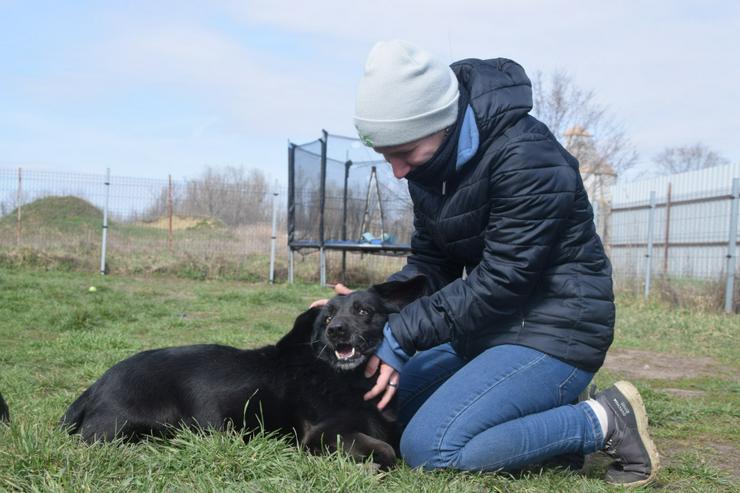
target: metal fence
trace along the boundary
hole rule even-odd
[[[206,173],[198,179],[147,179],[101,174],[81,174],[0,168],[0,262],[60,264],[74,268],[126,273],[173,273],[196,277],[227,277],[259,281],[288,279],[287,189],[269,185],[257,174],[234,169]],[[738,228],[739,164],[610,187],[609,206],[599,208],[595,219],[614,267],[615,282],[634,287],[646,296],[660,287],[710,287],[728,312],[735,312]],[[322,267],[316,251],[299,250],[295,268],[297,278],[307,281],[320,280],[325,267],[330,281],[341,279],[342,265],[351,270],[348,281],[358,284],[380,281],[403,265],[405,259],[357,253],[328,252]],[[318,223],[317,215],[307,213],[313,223]]]
[[[731,165],[667,176],[611,187],[609,210],[597,218],[606,222],[599,227],[614,267],[615,279],[619,282],[639,280],[644,295],[648,297],[657,279],[664,285],[692,284],[716,290],[723,286],[724,309],[728,312],[734,311],[736,264],[738,209],[738,189],[739,165]]]
[[[209,172],[199,179],[187,180],[134,178],[108,174],[80,174],[0,168],[0,252],[7,256],[43,256],[47,262],[59,262],[87,268],[96,267],[102,271],[141,273],[176,271],[199,277],[221,275],[245,278],[267,278],[271,252],[276,252],[273,237],[285,238],[285,189],[267,186],[263,176],[234,169],[221,173]]]
[[[259,281],[288,280],[287,209],[287,190],[285,186],[269,186],[260,174],[239,169],[209,170],[196,179],[174,179],[170,176],[159,179],[134,178],[111,174],[85,174],[0,167],[0,263],[35,263],[41,266],[58,265],[69,268],[115,273],[138,274],[171,273],[198,278],[221,277]],[[342,259],[336,251],[325,257],[324,272],[320,269],[317,251],[301,251],[295,260],[295,278],[312,282],[328,271],[331,281],[337,280],[343,263],[350,273],[346,281],[363,284],[380,281],[403,266],[404,259],[351,254]]]

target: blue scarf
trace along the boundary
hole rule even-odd
[[[457,157],[456,162],[456,169],[459,169],[473,157],[477,151],[479,146],[479,132],[475,120],[475,116],[471,106],[467,105],[458,141]]]

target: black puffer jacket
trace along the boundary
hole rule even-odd
[[[399,280],[422,272],[430,278],[433,293],[416,301],[390,317],[391,332],[408,354],[450,341],[461,356],[471,358],[489,347],[511,343],[534,348],[585,370],[597,371],[612,340],[615,313],[610,265],[594,227],[592,210],[574,158],[561,146],[545,125],[528,114],[532,107],[531,84],[522,67],[509,59],[478,60],[466,59],[452,65],[461,85],[460,112],[454,131],[431,160],[407,175],[415,216],[415,232],[412,239],[412,252],[404,269],[390,278]],[[457,140],[467,104],[473,108],[480,138],[479,150],[471,160],[456,170]],[[460,278],[464,267],[469,276]]]

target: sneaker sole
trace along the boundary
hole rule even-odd
[[[627,484],[621,483],[622,486],[634,487],[643,485],[654,481],[657,472],[660,467],[658,450],[655,444],[651,438],[648,431],[648,419],[646,410],[641,395],[635,386],[629,382],[625,381],[619,381],[614,385],[626,398],[634,410],[638,433],[647,452],[651,463],[651,470],[650,474],[646,479]]]

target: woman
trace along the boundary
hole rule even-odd
[[[370,51],[357,92],[355,124],[363,142],[385,156],[397,178],[406,178],[414,207],[414,232],[407,264],[392,280],[423,274],[429,279],[430,293],[390,317],[383,343],[365,371],[378,379],[366,399],[382,394],[381,408],[398,392],[400,418],[406,426],[401,441],[401,456],[413,467],[490,471],[518,469],[559,455],[604,450],[617,459],[606,474],[609,482],[638,486],[654,479],[659,457],[647,430],[647,417],[639,393],[629,382],[620,382],[590,399],[573,404],[602,364],[613,337],[614,316],[611,268],[593,224],[593,213],[574,158],[557,141],[546,126],[528,114],[532,107],[531,84],[521,66],[508,59],[465,59],[447,66],[425,51],[403,41],[380,42]]]

